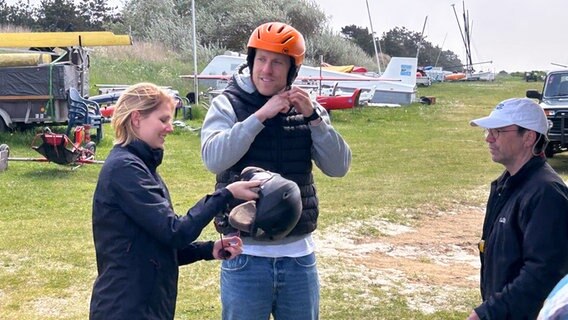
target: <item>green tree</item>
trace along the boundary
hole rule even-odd
[[[171,10],[173,3],[169,0],[164,1],[160,0],[143,0],[139,1],[129,1],[125,6],[123,10],[123,23],[127,28],[125,29],[131,29],[132,35],[144,39],[146,38],[146,33],[150,25],[154,24],[156,20],[163,19],[172,19]]]
[[[104,30],[106,25],[118,21],[121,17],[118,13],[118,7],[109,5],[107,0],[81,0],[77,8],[78,16],[83,20],[84,30],[88,30],[99,31]]]
[[[329,30],[324,30],[321,34],[317,34],[311,37],[307,44],[307,64],[317,66],[320,64],[320,57],[322,57],[323,61],[332,65],[354,65],[366,67],[370,71],[379,72],[378,67],[375,60],[359,46],[352,41],[338,35]],[[390,57],[381,54],[381,64],[384,66],[388,64]]]
[[[85,22],[78,18],[78,11],[73,1],[71,0],[41,0],[38,10],[38,18],[37,23],[41,29],[41,30],[53,32],[58,31],[73,31],[82,30]]]
[[[324,12],[313,0],[273,0],[269,2],[264,0],[195,0],[196,17],[197,49],[198,60],[208,61],[216,55],[228,50],[244,52],[251,33],[260,24],[271,21],[278,21],[290,24],[300,31],[306,39],[307,45],[306,61],[319,63],[319,54],[323,54],[327,62],[338,64],[353,64],[355,46],[340,36],[329,31],[329,22]],[[122,14],[122,20],[111,28],[117,32],[131,31],[135,38],[163,44],[185,55],[193,54],[193,44],[191,0],[131,0],[125,4]],[[361,50],[357,50],[358,65],[374,65],[372,58]],[[333,44],[325,46],[325,39],[333,39]]]
[[[418,61],[418,66],[440,66],[450,71],[461,70],[461,62],[458,56],[450,50],[443,51],[439,46],[434,46],[429,42],[424,40],[420,33],[411,31],[403,27],[396,27],[383,34],[380,40],[380,46],[384,54],[389,56],[408,57],[415,57],[419,52]],[[359,27],[355,25],[350,25],[342,28],[341,34],[363,49],[369,55],[374,55],[373,39],[367,28]]]
[[[404,27],[400,28],[396,27],[390,30],[383,34],[383,36],[380,41],[382,50],[387,54],[391,56],[404,57],[415,57],[417,53],[418,45],[421,39],[420,33],[410,31]]]
[[[327,28],[327,18],[325,14],[318,4],[313,1],[297,0],[292,1],[290,0],[275,0],[275,5],[285,12],[286,17],[283,21],[287,22],[301,32],[306,38],[310,38],[315,35],[323,33]]]
[[[0,0],[0,21],[7,21],[8,19],[8,6],[5,0]]]
[[[270,2],[262,0],[195,0],[198,42],[204,49],[212,47],[241,52],[245,51],[246,44],[251,33],[260,24],[270,21],[281,21],[293,25],[307,38],[322,31],[327,22],[325,15],[315,2],[303,0],[274,0]],[[164,42],[170,47],[178,49],[188,49],[192,42],[191,0],[140,0],[128,2],[123,13],[123,26],[130,26],[134,35],[147,40]]]
[[[401,56],[412,57],[417,55],[419,45],[420,47],[418,59],[418,66],[438,66],[450,71],[454,71],[461,70],[462,63],[457,54],[449,50],[443,51],[439,46],[433,46],[430,42],[423,40],[420,33],[411,31],[403,27],[396,27],[382,35],[381,46],[384,52],[392,56]]]
[[[31,29],[38,29],[36,22],[37,18],[37,10],[28,2],[19,1],[19,2],[11,6],[6,4],[4,0],[0,4],[0,21],[6,24],[23,27],[27,27]]]
[[[369,32],[367,28],[363,28],[355,25],[350,25],[341,28],[341,32],[346,38],[350,40],[357,45],[370,56],[374,56],[375,52],[373,41],[373,36]]]
[[[269,21],[282,21],[285,16],[285,12],[275,5],[269,9],[262,0],[235,0],[231,1],[219,0],[204,0],[200,1],[196,1],[199,5],[196,13],[197,19],[197,26],[199,37],[199,42],[203,45],[213,44],[227,48],[229,50],[243,52],[248,38],[252,32],[259,24]],[[208,2],[207,10],[202,10],[201,3]]]
[[[437,57],[434,59],[430,59],[428,63],[423,64],[424,66],[429,65],[436,66],[440,66],[449,71],[463,71],[463,64],[458,55],[450,50],[446,50],[444,51],[440,48],[436,46],[436,47],[432,49],[432,53],[431,55]]]
[[[108,5],[108,0],[83,0],[77,5],[71,0],[43,0],[38,4],[32,5],[30,1],[21,1],[11,6],[6,4],[6,0],[0,0],[0,22],[17,26],[26,27],[33,30],[42,31],[83,31],[104,30],[107,25],[120,19],[120,15],[117,11],[118,7],[112,7]]]

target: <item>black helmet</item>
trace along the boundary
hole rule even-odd
[[[287,236],[296,225],[300,217],[302,209],[301,196],[299,188],[295,182],[284,178],[280,175],[257,167],[246,167],[241,173],[241,180],[247,181],[252,180],[258,180],[262,181],[258,191],[259,197],[256,201],[248,201],[234,208],[229,215],[229,223],[236,229],[250,233],[251,237],[257,240],[278,240]]]

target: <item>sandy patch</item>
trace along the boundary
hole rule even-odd
[[[387,291],[394,290],[407,297],[409,306],[426,313],[463,307],[455,304],[455,294],[462,295],[478,288],[479,274],[479,262],[477,247],[485,209],[477,207],[462,207],[442,212],[431,208],[418,208],[415,213],[404,210],[403,214],[421,217],[413,227],[395,224],[381,220],[353,221],[341,226],[336,226],[314,234],[318,248],[316,253],[323,258],[338,259],[338,264],[320,264],[320,272],[323,286],[334,286],[333,278],[341,274],[341,282],[347,281],[356,285],[371,285]],[[361,230],[377,230],[379,235],[369,236],[361,234]],[[369,303],[373,303],[373,297],[368,295]]]

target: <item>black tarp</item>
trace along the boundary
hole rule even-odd
[[[0,96],[44,96],[51,95],[56,99],[67,99],[66,91],[71,87],[78,88],[79,86],[80,74],[76,66],[65,64],[48,65],[24,67],[14,67],[0,68]],[[50,83],[51,85],[51,94],[50,91]]]

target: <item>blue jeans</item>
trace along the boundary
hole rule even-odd
[[[271,313],[275,320],[314,320],[319,318],[319,284],[315,254],[313,253],[302,257],[294,258],[285,257],[277,258],[258,257],[242,254],[232,260],[226,260],[222,262],[221,271],[221,286],[222,320],[256,320],[269,319]]]

